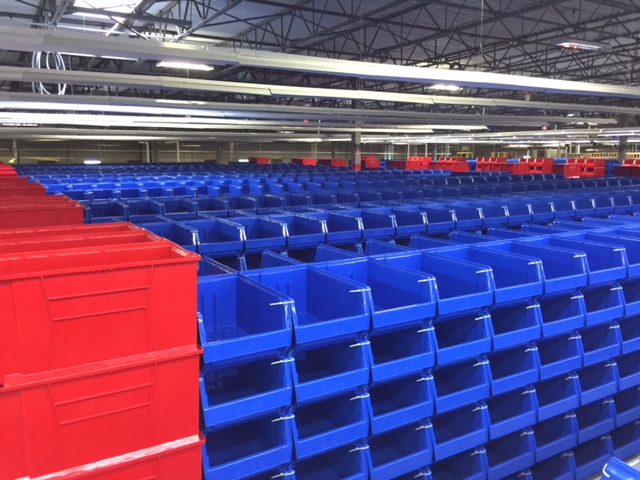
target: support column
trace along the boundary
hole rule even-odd
[[[331,158],[337,158],[337,142],[330,142],[331,146]]]
[[[220,165],[221,164],[223,164],[223,148],[224,146],[222,142],[218,141],[216,143],[216,163]]]
[[[154,163],[158,163],[159,159],[159,151],[158,142],[152,142],[151,145],[151,162]]]
[[[361,165],[361,132],[354,132],[351,136],[351,163],[354,167]]]
[[[624,136],[619,138],[618,155],[618,162],[622,162],[626,159],[628,151],[628,137]]]
[[[394,158],[394,146],[392,143],[388,143],[384,145],[384,153],[385,159],[388,159],[393,160]]]
[[[433,161],[437,161],[438,157],[438,146],[437,144],[433,144],[432,147],[432,157]]]
[[[178,163],[182,162],[181,161],[180,154],[180,142],[178,141],[176,141],[176,158]]]

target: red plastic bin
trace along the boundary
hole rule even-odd
[[[199,256],[181,249],[169,241],[44,252],[0,257],[0,378],[0,387],[20,384],[22,375],[47,371],[175,347],[196,344],[197,292],[197,264]]]
[[[82,224],[84,220],[84,207],[78,203],[52,204],[45,203],[41,204],[10,205],[3,199],[3,204],[0,208],[0,228],[54,225],[77,224]]]
[[[308,166],[315,166],[316,164],[316,159],[314,158],[292,158],[291,161],[292,164]]]
[[[111,222],[113,223],[95,224],[67,225],[35,227],[28,227],[0,229],[0,242],[23,239],[27,240],[37,238],[42,238],[58,236],[71,236],[87,234],[105,234],[112,233],[117,234],[142,230],[142,228],[128,222]]]
[[[201,463],[203,438],[197,434],[193,436],[117,457],[43,476],[30,477],[34,480],[175,480],[201,480]]]
[[[30,477],[52,473],[140,450],[197,434],[199,413],[198,402],[199,350],[195,345],[76,367],[48,374],[25,376],[20,384],[0,389],[0,480]]]
[[[332,159],[318,159],[317,162],[320,165],[334,167],[346,167],[346,159],[330,158]]]

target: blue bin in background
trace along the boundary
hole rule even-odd
[[[163,203],[157,201],[152,199],[136,199],[132,200],[125,200],[129,210],[129,221],[136,223],[154,222],[158,216],[166,216],[166,209]]]
[[[262,269],[244,273],[268,287],[281,292],[295,301],[295,310],[293,316],[294,339],[297,345],[322,342],[336,342],[345,338],[360,338],[370,329],[369,287],[346,278],[315,268],[304,265],[298,265],[285,268]]]
[[[213,427],[218,428],[243,421],[272,412],[281,412],[291,407],[293,403],[293,391],[291,377],[290,363],[285,361],[272,361],[271,359],[257,360],[252,360],[245,363],[228,366],[219,366],[215,364],[203,367],[200,380],[200,391],[202,407],[202,417],[204,425],[208,428]]]
[[[198,210],[197,205],[191,198],[187,199],[183,198],[164,198],[156,200],[163,204],[165,209],[165,217],[178,221],[187,220],[195,220],[198,216]]]
[[[637,387],[640,383],[640,351],[636,351],[619,356],[615,359],[617,367],[619,379],[619,390],[625,390]]]
[[[565,413],[576,408],[580,405],[580,386],[577,374],[569,373],[571,374],[557,376],[537,383],[535,386],[538,406],[538,420],[542,421]]]
[[[346,392],[362,391],[369,382],[369,362],[367,344],[355,344],[348,342],[320,346],[316,345],[295,351],[294,355],[293,382],[295,399],[297,403],[313,401]]]
[[[291,428],[292,416],[289,418],[267,415],[259,418],[225,428],[208,430],[204,432],[207,441],[203,447],[203,456],[204,478],[208,480],[217,480],[223,478],[243,478],[273,470],[293,460],[293,452]]]
[[[335,447],[354,444],[365,439],[369,432],[369,421],[366,397],[348,394],[329,398],[324,398],[317,402],[307,403],[296,407],[294,411],[296,421],[292,422],[294,453],[296,460],[311,457],[335,448]]]
[[[369,338],[371,354],[369,357],[371,362],[370,368],[371,372],[371,379],[373,383],[401,377],[410,373],[415,373],[433,367],[436,362],[436,343],[432,327],[422,328],[416,326],[375,334]]]
[[[261,358],[280,358],[286,356],[286,350],[290,349],[293,342],[292,319],[293,300],[241,275],[227,275],[200,277],[198,284],[198,308],[200,315],[198,323],[200,340],[205,364],[220,365]]]
[[[487,473],[486,452],[482,447],[474,450],[469,451],[438,461],[431,465],[430,470],[432,477],[426,477],[435,480],[485,480]]]
[[[585,405],[575,410],[576,417],[578,425],[578,440],[580,444],[597,437],[606,434],[614,429],[616,424],[616,413],[613,400],[609,397],[602,400],[593,402]]]
[[[583,350],[581,338],[579,334],[575,332],[570,334],[558,336],[541,340],[537,342],[538,353],[540,361],[540,377],[542,380],[560,375],[566,374],[583,366]]]
[[[529,467],[535,463],[535,444],[533,432],[530,428],[521,432],[517,432],[491,441],[485,446],[487,454],[488,472],[488,479],[492,480],[496,479],[500,479],[520,471]]]
[[[374,330],[379,329],[398,328],[404,325],[422,322],[435,316],[436,308],[435,278],[432,276],[376,260],[361,258],[352,260],[338,261],[332,261],[317,265],[318,267],[368,286],[371,291],[371,298],[372,326]]]
[[[198,216],[203,215],[221,217],[227,217],[229,214],[229,203],[225,199],[211,196],[205,196],[201,197],[196,197],[191,200],[193,202],[198,206]]]
[[[417,470],[432,463],[433,457],[433,448],[426,427],[421,428],[414,425],[410,425],[376,435],[371,437],[368,442],[370,458],[370,480],[387,480]]]
[[[327,226],[327,243],[331,245],[348,245],[359,244],[362,240],[364,227],[361,218],[342,214],[338,211],[334,212],[324,211],[310,211],[303,214],[307,216],[319,219],[324,220]]]
[[[198,239],[197,230],[183,224],[175,222],[167,221],[163,222],[145,223],[144,228],[159,236],[166,238],[171,241],[190,251],[197,252]]]
[[[92,201],[86,206],[85,215],[88,223],[101,223],[110,222],[115,220],[128,221],[130,217],[130,213],[129,206],[125,203],[114,200]]]
[[[503,350],[519,345],[525,345],[535,340],[539,339],[542,335],[542,316],[540,307],[538,303],[533,303],[502,307],[498,306],[490,309],[491,325],[493,338],[492,345],[494,351]]]
[[[489,431],[491,440],[504,436],[513,432],[519,431],[536,423],[538,415],[536,393],[533,388],[529,387],[522,390],[516,390],[500,395],[490,397],[486,402],[488,408],[489,418]]]
[[[434,408],[433,389],[433,376],[427,373],[422,373],[407,376],[383,383],[378,383],[370,386],[369,391],[370,419],[371,433],[377,434],[406,425],[415,424],[433,415]]]
[[[432,328],[434,330],[436,361],[438,365],[445,365],[479,357],[490,352],[492,339],[490,318],[487,314],[478,316],[469,315],[445,321],[435,322]]]
[[[510,303],[517,303],[530,300],[543,294],[543,279],[542,262],[536,258],[479,248],[462,246],[435,250],[437,254],[482,265],[487,265],[493,272],[495,299],[495,304],[506,305]]]
[[[340,447],[331,451],[300,460],[295,462],[295,478],[303,480],[367,480],[369,475],[368,458],[366,451],[360,448],[350,448]]]
[[[585,300],[586,316],[586,326],[588,326],[605,323],[616,320],[624,316],[625,301],[622,287],[616,284],[587,288],[582,291]]]
[[[245,240],[246,234],[242,226],[223,219],[213,218],[203,218],[184,222],[185,225],[196,230],[198,235],[197,252],[201,255],[206,255],[213,258],[232,256],[236,257],[242,255],[245,249]]]
[[[265,250],[284,251],[287,244],[287,228],[285,223],[272,220],[266,217],[242,216],[237,216],[229,219],[228,221],[242,226],[245,233],[244,241],[245,245],[244,253],[249,254],[256,253],[260,253]],[[223,222],[223,220],[218,221]]]
[[[327,236],[326,225],[322,220],[302,215],[288,215],[279,214],[275,215],[270,215],[269,218],[287,225],[287,236],[286,251],[317,247],[318,245],[326,243]]]
[[[432,426],[430,431],[434,448],[435,460],[440,461],[481,445],[489,441],[489,419],[486,405],[480,404],[467,406],[444,414],[439,414],[432,418]]]
[[[489,357],[489,362],[491,377],[491,386],[492,396],[516,389],[520,389],[536,382],[540,379],[540,361],[537,347],[533,344],[515,347],[511,349],[492,353]]]
[[[578,443],[578,425],[575,413],[571,412],[570,412],[553,417],[538,423],[533,427],[536,446],[536,462],[540,462],[544,460],[562,453],[575,447]]]
[[[581,403],[583,405],[602,399],[617,393],[619,381],[616,362],[612,360],[585,367],[577,371],[580,383]]]
[[[583,329],[580,334],[582,339],[583,351],[583,364],[586,366],[605,361],[610,358],[619,356],[622,352],[622,340],[619,326],[615,322],[610,324],[596,325],[596,326]]]
[[[489,369],[489,362],[483,359],[476,361],[468,361],[436,368],[433,372],[435,383],[435,404],[437,413],[441,413],[484,400],[490,396],[490,385],[491,373]]]
[[[584,327],[586,322],[586,309],[583,294],[576,292],[550,297],[546,296],[539,300],[543,320],[542,329],[543,337],[548,337],[568,333]]]
[[[610,434],[614,453],[617,457],[624,458],[632,457],[636,456],[640,450],[640,421],[626,424],[614,430]],[[640,478],[640,471],[636,470],[634,471],[635,477],[631,477],[627,476],[622,478],[628,479],[633,478]],[[637,466],[638,464],[636,459],[632,464]]]
[[[640,389],[636,387],[619,391],[617,394],[613,395],[614,404],[616,411],[616,424],[618,427],[627,423],[636,421],[639,417],[640,413]]]
[[[438,296],[437,301],[438,317],[442,318],[460,315],[465,313],[476,312],[493,304],[494,293],[493,288],[494,284],[491,269],[483,268],[476,264],[425,252],[409,252],[405,254],[400,253],[385,255],[383,259],[390,263],[432,274],[436,279]]]
[[[569,451],[555,456],[531,466],[530,468],[523,472],[523,477],[532,480],[547,480],[551,479],[558,480],[575,480],[575,463],[573,453]]]
[[[631,316],[626,316],[623,318],[618,320],[617,324],[620,326],[620,331],[622,342],[622,353],[628,353],[633,351],[640,350],[640,316],[633,315]]]
[[[622,290],[624,297],[625,305],[624,309],[626,317],[640,314],[640,278],[633,278],[621,283]]]
[[[605,464],[614,454],[612,443],[609,435],[605,435],[594,439],[579,445],[573,450],[576,468],[576,478],[585,479],[602,471]]]

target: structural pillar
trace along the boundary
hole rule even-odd
[[[432,147],[432,157],[433,161],[437,161],[438,157],[438,146],[437,144],[433,144]]]
[[[361,132],[354,132],[351,136],[351,162],[354,167],[361,165]]]
[[[628,137],[624,136],[619,138],[618,155],[618,162],[622,162],[626,159],[628,151]]]
[[[223,164],[223,143],[219,141],[217,142],[216,143],[216,163],[220,165],[221,164]]]
[[[159,157],[159,149],[158,142],[152,142],[151,145],[151,162],[154,163],[158,163]]]

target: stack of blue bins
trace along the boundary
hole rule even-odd
[[[380,479],[425,477],[435,479],[582,479],[598,473],[610,457],[626,458],[640,452],[640,221],[640,188],[623,179],[571,182],[556,178],[543,182],[503,175],[433,176],[412,172],[357,175],[329,170],[273,170],[273,174],[225,170],[200,176],[196,169],[177,186],[158,174],[144,186],[164,190],[136,197],[99,198],[88,202],[87,221],[132,220],[202,256],[199,283],[199,331],[203,352],[201,391],[205,479]],[[122,184],[127,169],[117,171]],[[198,192],[200,180],[209,188]]]

